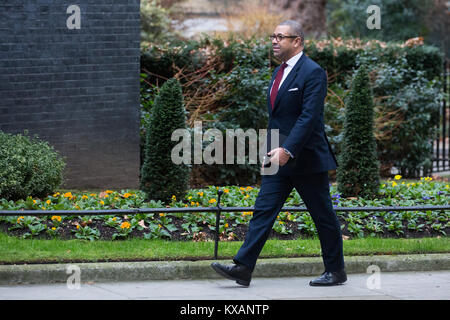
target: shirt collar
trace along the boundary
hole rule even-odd
[[[287,61],[286,60],[286,64],[290,67],[294,67],[295,65],[301,57],[303,53],[303,51],[302,51],[296,55],[292,57]]]

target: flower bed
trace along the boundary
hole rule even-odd
[[[213,240],[215,232],[215,213],[209,212],[167,213],[123,215],[58,216],[51,213],[52,210],[89,210],[112,209],[153,208],[166,208],[164,203],[152,201],[146,201],[144,192],[133,190],[107,190],[99,193],[85,192],[58,192],[43,199],[29,197],[25,200],[13,201],[0,200],[0,210],[49,210],[48,216],[0,216],[0,231],[20,237],[47,238],[99,240],[122,239],[137,237],[148,239],[160,238],[178,240],[204,241]],[[447,236],[450,229],[450,211],[440,211],[336,212],[341,223],[344,237],[416,237]],[[399,175],[380,185],[380,196],[374,200],[367,200],[360,198],[342,198],[334,186],[330,186],[332,201],[335,207],[359,207],[445,205],[450,204],[450,187],[448,183],[435,181],[428,177],[415,181],[403,181]],[[270,237],[285,239],[292,239],[317,236],[317,232],[311,217],[308,212],[294,212],[282,211],[278,215]],[[219,229],[221,240],[243,240],[253,212],[223,212]],[[217,203],[217,191],[219,187],[211,186],[203,189],[191,189],[183,200],[173,196],[169,207],[215,207]],[[252,207],[260,189],[252,186],[242,187],[230,186],[221,188],[224,192],[221,201],[221,207]],[[294,189],[286,201],[285,206],[304,206],[303,201]]]

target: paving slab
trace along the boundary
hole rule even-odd
[[[162,280],[183,280],[218,279],[222,278],[209,266],[215,260],[205,261],[166,261],[89,263],[57,264],[0,265],[0,285],[31,284],[66,283],[70,277],[78,275],[82,282],[116,282]],[[450,253],[433,254],[370,256],[351,256],[345,258],[346,270],[347,274],[364,273],[378,271],[382,272],[429,271],[450,270]],[[259,259],[254,272],[253,277],[270,278],[307,276],[311,277],[319,275],[323,272],[323,260],[319,257],[305,257],[299,258]],[[219,260],[224,264],[231,264],[232,260]]]
[[[343,285],[332,287],[313,287],[309,286],[310,277],[289,277],[267,278],[257,277],[253,278],[250,287],[239,286],[233,281],[221,279],[181,280],[156,280],[121,282],[81,282],[78,288],[71,288],[68,284],[0,285],[0,300],[137,300],[141,299],[150,300],[309,300],[416,300],[450,300],[450,271],[429,271],[425,272],[389,272],[353,274],[348,275],[348,281]]]

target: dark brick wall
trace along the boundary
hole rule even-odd
[[[137,187],[139,175],[139,117],[140,23],[139,0],[0,0],[0,130],[11,133],[21,133],[25,129],[48,141],[66,158],[65,188],[118,188]],[[66,9],[73,4],[78,5],[81,13],[80,29],[69,29],[65,22],[71,15]]]

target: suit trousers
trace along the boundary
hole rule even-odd
[[[249,227],[243,244],[236,255],[232,260],[236,263],[245,265],[253,271],[260,253],[271,232],[274,223],[276,218],[293,188],[295,188],[304,202],[315,224],[318,233],[322,251],[322,256],[325,268],[325,271],[332,272],[344,269],[344,264],[342,235],[340,225],[332,205],[330,194],[328,171],[305,175],[287,176],[278,174],[272,175],[263,175],[259,193],[255,202],[253,216],[249,223]]]

